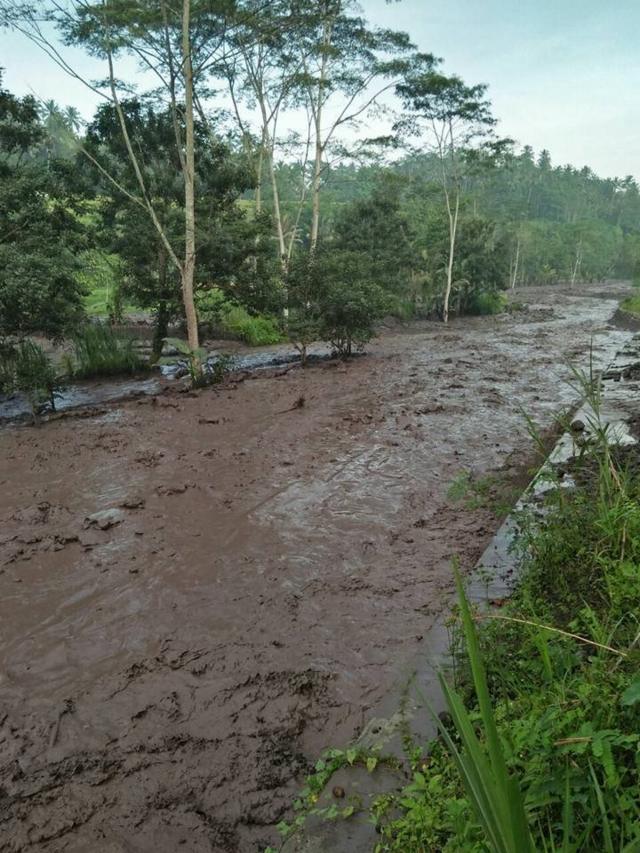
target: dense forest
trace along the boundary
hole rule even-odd
[[[304,353],[310,340],[325,339],[344,354],[366,342],[383,315],[443,317],[503,310],[501,291],[520,286],[637,277],[640,272],[640,194],[634,177],[600,179],[588,167],[554,166],[548,151],[536,153],[498,136],[486,89],[446,74],[439,59],[419,51],[406,34],[372,28],[349,3],[259,3],[249,0],[205,13],[196,2],[186,31],[179,10],[151,3],[141,27],[134,3],[118,3],[105,19],[98,4],[79,4],[71,15],[50,8],[43,18],[57,25],[67,44],[82,45],[106,63],[107,84],[89,84],[104,98],[87,124],[73,107],[0,92],[1,203],[0,208],[0,335],[18,337],[37,332],[56,338],[73,336],[96,306],[118,321],[124,309],[148,311],[154,317],[156,358],[171,324],[184,323],[192,355],[199,348],[202,323],[225,327],[251,343],[269,343],[288,337]],[[49,51],[41,11],[4,3],[3,20]],[[157,86],[139,92],[117,77],[118,59],[128,52]],[[384,132],[364,138],[368,129]]]

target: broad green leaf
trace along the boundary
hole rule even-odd
[[[625,706],[630,706],[634,705],[640,701],[640,678],[636,678],[623,693],[621,697],[621,704]]]

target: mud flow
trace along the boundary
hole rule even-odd
[[[0,430],[0,849],[10,851],[156,851],[259,851],[278,837],[273,826],[285,816],[297,785],[321,749],[351,740],[390,689],[450,594],[452,555],[471,567],[498,525],[490,508],[467,509],[447,497],[451,483],[464,471],[476,479],[498,471],[505,480],[520,478],[532,445],[519,409],[523,407],[543,429],[577,396],[566,384],[566,358],[585,364],[592,341],[595,360],[604,365],[629,334],[609,325],[621,288],[599,286],[579,295],[539,290],[523,295],[529,307],[510,316],[459,320],[447,327],[427,323],[384,334],[360,360],[276,371],[200,393],[170,393],[107,405],[102,414],[61,419],[37,428],[13,425]]]

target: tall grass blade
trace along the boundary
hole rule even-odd
[[[482,722],[486,748],[481,744],[469,715],[461,699],[441,674],[440,681],[450,714],[464,750],[459,750],[443,724],[439,721],[442,736],[451,754],[488,841],[496,853],[533,853],[533,845],[518,781],[509,774],[493,713],[486,675],[472,616],[464,591],[457,565],[454,570],[460,607],[463,631]]]

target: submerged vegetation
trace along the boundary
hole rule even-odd
[[[92,323],[86,325],[75,334],[73,340],[73,355],[66,357],[67,372],[69,376],[80,378],[133,374],[143,369],[144,363],[137,352],[134,339],[117,333],[111,326],[105,323]]]
[[[62,379],[40,345],[28,338],[15,343],[7,343],[0,345],[0,393],[9,394],[20,392],[27,397],[34,419],[46,405],[55,411],[55,399],[62,386]]]

